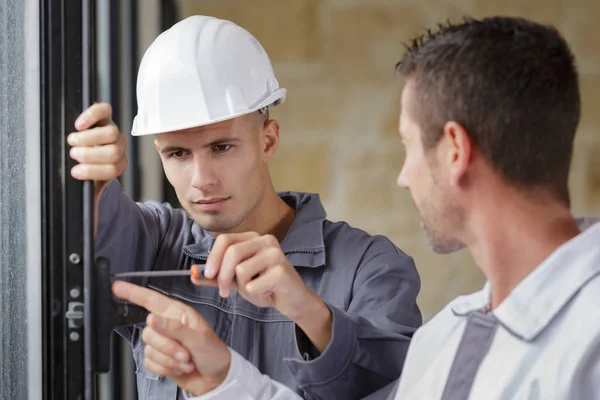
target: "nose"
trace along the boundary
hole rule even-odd
[[[397,178],[396,182],[398,187],[409,190],[409,183],[407,178],[406,169],[406,164],[403,164],[403,166]]]
[[[196,189],[201,190],[205,190],[209,188],[218,184],[217,166],[208,158],[200,155],[194,155],[194,163],[193,167],[194,169],[192,177],[192,186]]]

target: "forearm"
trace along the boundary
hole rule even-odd
[[[335,398],[354,399],[361,398],[382,388],[397,379],[401,372],[412,335],[421,323],[421,315],[416,303],[420,282],[413,259],[398,250],[388,239],[378,239],[372,242],[361,257],[362,263],[355,276],[352,299],[346,310],[329,305],[332,315],[332,333],[328,347],[316,357],[307,361],[300,349],[294,358],[286,359],[288,368],[307,395],[313,399],[328,399]]]
[[[98,230],[99,210],[100,199],[104,190],[109,183],[105,181],[95,181],[94,184],[94,238],[95,238]]]
[[[390,331],[375,327],[369,320],[351,315],[334,307],[330,307],[332,314],[332,333],[329,345],[318,357],[308,360],[304,359],[301,348],[296,358],[285,359],[288,367],[298,383],[311,398],[318,399],[341,398],[353,399],[365,396],[387,385],[399,376],[410,340],[408,336],[398,333],[401,329]]]
[[[109,258],[111,266],[111,272],[115,273],[136,270],[149,270],[153,265],[158,249],[159,240],[164,234],[161,224],[167,226],[169,215],[165,214],[162,221],[153,210],[144,205],[139,205],[129,198],[122,190],[118,181],[113,180],[104,187],[97,200],[96,219],[97,228],[95,240],[95,254]]]

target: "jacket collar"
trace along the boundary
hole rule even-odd
[[[326,213],[318,194],[286,191],[277,194],[289,205],[296,210],[296,215],[289,230],[281,244],[282,249],[292,264],[298,267],[317,267],[325,265],[326,260],[323,227],[326,217]],[[196,223],[192,224],[192,234],[194,242],[184,247],[184,252],[188,255],[201,260],[206,260],[215,239],[211,234]]]

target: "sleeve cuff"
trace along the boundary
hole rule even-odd
[[[297,348],[296,358],[286,358],[285,361],[290,371],[294,376],[300,386],[306,385],[323,383],[331,380],[340,375],[346,368],[351,361],[357,346],[356,332],[355,323],[350,316],[337,308],[327,304],[332,313],[332,336],[329,344],[323,353],[313,360],[304,360],[303,356]]]
[[[299,400],[303,399],[290,389],[282,384],[272,380],[266,375],[264,375],[253,365],[236,352],[229,348],[231,356],[231,362],[227,377],[217,388],[201,396],[193,397],[188,393],[183,392],[184,398],[188,400],[260,400]]]

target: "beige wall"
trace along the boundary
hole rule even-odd
[[[271,115],[282,123],[281,146],[271,168],[277,189],[320,192],[330,219],[346,221],[370,232],[388,235],[396,244],[415,259],[422,278],[422,287],[419,303],[427,320],[455,296],[477,290],[483,285],[483,278],[466,251],[447,256],[434,255],[427,247],[408,193],[396,187],[395,182],[404,157],[396,131],[402,81],[394,76],[393,70],[403,51],[402,44],[424,28],[447,18],[454,20],[467,13],[477,17],[492,14],[516,15],[556,24],[571,44],[578,58],[583,96],[583,117],[577,139],[571,183],[574,212],[579,213],[600,213],[600,56],[598,19],[600,15],[600,0],[574,0],[568,8],[560,8],[565,1],[551,0],[448,1],[420,0],[179,0],[181,15],[204,14],[232,20],[252,32],[269,53],[281,86],[288,88],[288,99],[283,105],[274,109]]]

